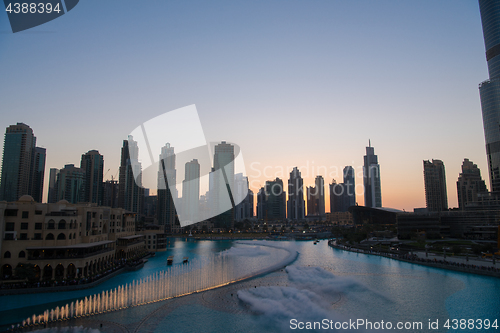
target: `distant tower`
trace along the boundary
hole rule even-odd
[[[35,147],[33,152],[33,156],[31,168],[31,194],[36,202],[42,202],[43,192],[44,176],[46,157],[46,149],[39,147]]]
[[[84,196],[83,201],[91,203],[96,203],[99,205],[103,205],[103,180],[104,160],[102,155],[96,150],[91,150],[81,156],[81,161],[80,168],[85,171],[85,181]]]
[[[234,221],[234,204],[233,195],[231,191],[234,187],[234,177],[235,173],[234,168],[234,162],[235,157],[234,152],[234,146],[223,141],[221,143],[215,146],[214,161],[214,171],[222,170],[220,172],[216,172],[213,174],[214,178],[213,187],[213,202],[216,212],[223,212],[214,218],[214,226],[217,228],[222,228],[229,229],[233,227]],[[227,198],[228,194],[233,207],[228,210],[226,206],[226,202],[222,198]]]
[[[305,217],[305,205],[303,189],[303,180],[300,172],[296,166],[290,173],[290,177],[288,181],[288,187],[287,218],[291,220],[303,220]]]
[[[42,198],[42,193],[46,153],[44,148],[36,148],[36,139],[31,128],[22,122],[8,127],[5,132],[0,189],[0,201],[4,200],[10,202],[16,201],[23,195],[31,195],[36,201],[41,202]]]
[[[366,149],[366,154],[364,157],[364,170],[363,174],[364,178],[364,205],[367,207],[382,207],[381,191],[380,170],[380,166],[378,163],[378,157],[374,153],[374,149],[371,145],[371,143],[369,140],[369,145]]]
[[[479,195],[483,194],[487,194],[487,189],[484,181],[481,177],[480,170],[473,162],[468,159],[464,159],[462,166],[462,172],[459,176],[457,183],[457,189],[459,208],[464,209],[467,205],[471,203],[478,202]]]
[[[157,193],[158,197],[157,204],[157,210],[158,224],[164,226],[164,230],[170,232],[176,224],[176,212],[173,199],[177,198],[176,181],[176,156],[174,152],[174,147],[171,147],[170,143],[167,143],[162,149],[159,158],[158,185],[158,189]]]
[[[257,195],[257,211],[256,213],[258,220],[264,220],[266,217],[266,200],[265,187],[261,187],[258,192]]]
[[[480,95],[487,156],[491,188],[492,192],[500,193],[500,93],[500,1],[486,0],[479,0],[480,9],[483,31],[486,53],[486,57],[489,75],[489,80],[482,82],[479,86]]]
[[[266,181],[265,188],[265,194],[266,198],[265,203],[265,219],[270,221],[277,220],[284,220],[286,217],[286,193],[283,187],[283,181],[279,178],[274,179],[276,180],[270,181]]]
[[[429,211],[444,211],[448,210],[445,170],[444,163],[440,160],[434,160],[433,158],[432,162],[425,160],[423,161],[424,171],[424,177],[426,201],[426,206]]]
[[[248,189],[249,185],[248,178],[244,176],[241,172],[235,175],[234,180],[234,192],[233,194],[235,201],[240,203],[235,206],[235,221],[242,221],[249,218],[253,217],[253,192]]]
[[[123,141],[123,146],[121,152],[121,162],[119,172],[119,207],[138,214],[142,211],[143,194],[141,170],[141,166],[138,160],[138,154],[139,152],[137,142],[133,140],[133,136],[129,136],[129,139]],[[136,179],[134,174],[139,175]]]
[[[182,203],[183,207],[182,211],[182,215],[183,220],[188,220],[192,222],[197,222],[198,216],[199,205],[200,187],[200,165],[197,159],[193,159],[193,160],[185,164],[185,179],[182,184]]]
[[[84,201],[84,195],[85,173],[83,169],[76,167],[72,164],[67,164],[61,169],[57,175],[57,201],[64,200],[74,204]]]
[[[48,203],[56,203],[57,201],[57,178],[59,173],[59,169],[55,168],[50,168],[49,178],[48,199]]]
[[[324,180],[322,176],[318,175],[315,179],[315,187],[306,187],[307,207],[307,216],[316,216],[325,217],[325,210],[324,187]]]

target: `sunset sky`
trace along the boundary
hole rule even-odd
[[[278,176],[286,182],[293,166],[299,166],[307,185],[312,185],[319,169],[327,186],[333,179],[343,180],[333,172],[351,164],[359,172],[369,138],[380,160],[383,206],[408,210],[424,206],[423,159],[441,159],[445,163],[449,206],[457,207],[456,183],[463,159],[468,158],[479,166],[489,188],[478,84],[488,78],[478,3],[473,0],[429,0],[407,1],[392,0],[238,1],[107,1],[85,0],[60,18],[35,28],[15,34],[11,32],[6,13],[0,14],[0,100],[1,106],[0,131],[17,122],[24,122],[33,128],[38,145],[47,148],[46,186],[50,167],[60,168],[69,163],[79,165],[82,154],[95,148],[104,154],[106,178],[117,177],[122,142],[134,128],[157,115],[196,103],[207,141],[227,141],[237,143],[241,148],[254,193],[268,180]],[[361,193],[356,200],[363,205]],[[145,186],[155,188],[155,181]]]

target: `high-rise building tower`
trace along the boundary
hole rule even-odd
[[[280,178],[276,178],[275,180],[271,181],[266,181],[265,188],[265,208],[264,219],[269,221],[278,220],[284,220],[286,217],[286,192],[284,191],[283,182]]]
[[[16,201],[23,195],[32,195],[35,200],[41,203],[46,153],[44,148],[36,148],[36,139],[31,128],[27,125],[23,123],[17,123],[16,125],[12,125],[7,128],[4,139],[4,147],[2,165],[2,170],[0,188],[0,201],[4,200],[9,202]]]
[[[258,192],[257,195],[257,201],[256,210],[257,210],[256,214],[258,219],[263,221],[266,217],[266,200],[265,187],[261,187]]]
[[[300,172],[296,166],[290,173],[290,177],[288,181],[288,188],[287,217],[290,220],[303,220],[305,217],[305,205],[303,189],[303,180]]]
[[[336,183],[335,178],[330,185],[330,212],[347,212],[349,207],[356,205],[355,190],[355,174],[353,166],[346,166],[343,170],[343,183]]]
[[[234,201],[232,191],[234,187],[234,150],[234,146],[223,141],[221,143],[215,146],[213,174],[213,193],[213,203],[217,212],[223,212],[214,218],[214,226],[217,228],[224,228],[229,229],[233,227],[234,221]],[[226,202],[223,198],[227,198],[228,192],[232,206],[229,210],[227,209]]]
[[[371,143],[369,140],[369,147],[366,147],[366,154],[364,157],[364,168],[363,172],[364,180],[364,205],[367,207],[382,207],[381,191],[380,170],[380,166],[378,163],[378,157],[374,153],[374,149],[371,145]]]
[[[174,147],[171,147],[170,143],[167,143],[162,149],[159,157],[159,161],[157,201],[157,216],[159,225],[164,226],[164,230],[168,232],[172,231],[172,229],[176,224],[176,211],[174,203],[174,198],[177,198],[176,181],[176,156],[174,151]]]
[[[185,164],[185,179],[182,184],[182,203],[183,207],[182,211],[182,215],[183,220],[188,220],[194,222],[198,220],[199,201],[200,191],[200,165],[197,159],[193,159],[193,160]]]
[[[75,167],[73,164],[67,164],[61,169],[57,175],[57,180],[56,184],[57,188],[57,200],[55,201],[65,200],[71,203],[75,204],[80,202],[84,202],[85,171],[83,169]]]
[[[43,192],[44,176],[46,156],[46,149],[39,147],[35,147],[33,153],[32,163],[31,168],[31,182],[30,186],[31,190],[31,195],[36,202],[42,202]]]
[[[315,187],[306,187],[307,203],[307,216],[320,216],[321,218],[325,217],[324,181],[323,177],[318,175],[315,179]]]
[[[91,203],[96,203],[99,205],[103,205],[103,180],[104,160],[102,155],[96,150],[91,150],[81,156],[81,161],[80,168],[85,171],[85,185],[84,190],[83,201]]]
[[[235,221],[242,221],[249,218],[253,217],[253,192],[248,189],[249,185],[248,178],[241,173],[236,173],[234,179],[234,189],[233,193],[235,201],[240,203],[235,206]]]
[[[489,79],[483,82],[479,86],[484,130],[490,182],[492,192],[500,193],[500,90],[500,1],[494,0],[479,0],[480,9],[483,31],[486,53],[486,57],[489,75]]]
[[[424,171],[424,180],[426,200],[426,206],[429,211],[443,211],[448,210],[445,170],[444,163],[440,160],[434,160],[433,158],[432,162],[425,160],[423,161]]]
[[[50,171],[49,176],[48,197],[48,203],[56,203],[58,198],[57,197],[57,191],[58,193],[57,186],[57,178],[59,173],[59,169],[55,168],[51,168]]]
[[[457,189],[459,208],[464,209],[472,203],[478,202],[479,197],[481,194],[486,195],[487,193],[487,188],[484,181],[481,177],[480,170],[473,162],[468,159],[464,159],[462,166],[462,171],[458,178],[457,185]]]
[[[136,141],[134,141],[132,136],[129,136],[129,139],[123,141],[123,146],[121,152],[121,162],[119,172],[119,207],[135,213],[140,213],[142,209],[143,194],[141,170],[141,166],[138,160],[138,146]],[[135,179],[134,174],[139,175]]]

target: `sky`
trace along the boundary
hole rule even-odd
[[[468,158],[478,165],[489,188],[478,84],[488,78],[478,2],[473,0],[411,1],[388,0],[240,1],[110,1],[82,0],[73,10],[55,20],[23,32],[12,34],[6,13],[0,14],[0,130],[18,122],[24,122],[34,130],[38,145],[47,148],[45,183],[47,189],[49,169],[71,164],[79,165],[82,153],[96,148],[105,158],[105,179],[117,178],[122,142],[133,129],[150,119],[169,111],[196,104],[207,142],[226,141],[236,143],[242,151],[251,188],[256,192],[265,182],[278,176],[286,181],[293,166],[298,166],[304,178],[304,185],[313,185],[318,171],[325,179],[325,184],[342,181],[340,170],[348,164],[359,170],[369,139],[379,157],[383,206],[409,211],[416,207],[425,207],[423,160],[440,159],[445,163],[449,207],[458,207],[456,184],[463,158]],[[360,190],[356,202],[364,204]],[[155,188],[155,181],[144,185]]]

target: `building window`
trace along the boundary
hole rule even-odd
[[[21,258],[25,258],[26,257],[26,253],[24,251],[20,251],[18,257]]]
[[[35,233],[34,236],[34,240],[42,240],[42,234],[40,233]]]
[[[35,215],[42,215],[42,211],[40,210],[35,210]]]
[[[29,218],[29,211],[23,211],[22,214],[22,218],[25,219]]]
[[[5,231],[14,231],[15,227],[15,223],[13,222],[9,222],[5,224]]]
[[[42,228],[42,223],[35,223],[35,230],[41,230]]]
[[[64,233],[60,233],[57,237],[57,240],[64,240],[66,239],[66,235]]]
[[[66,222],[65,220],[61,220],[58,224],[58,229],[66,229]]]
[[[17,216],[17,211],[19,210],[15,209],[5,209],[4,214],[4,216],[8,216],[12,217]]]
[[[51,219],[48,223],[48,229],[55,229],[55,222],[52,220]]]
[[[28,233],[21,233],[20,236],[20,238],[18,239],[22,240],[26,240],[28,239],[27,234]]]
[[[46,240],[54,240],[54,235],[51,233],[50,233],[46,235]]]
[[[5,238],[3,239],[8,240],[14,240],[14,234],[12,233],[6,233],[5,236]]]
[[[28,228],[28,223],[24,222],[25,223],[21,223],[21,230],[27,230]]]
[[[11,258],[11,253],[8,251],[7,250],[4,254],[4,258]]]

